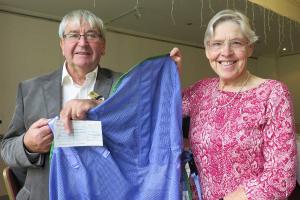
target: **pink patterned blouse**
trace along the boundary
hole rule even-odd
[[[202,196],[204,200],[215,200],[223,197],[228,193],[234,191],[237,187],[241,186],[245,189],[248,199],[262,200],[285,199],[294,189],[296,182],[296,148],[295,131],[291,98],[287,87],[279,81],[271,80],[267,80],[256,88],[251,89],[240,93],[220,91],[217,87],[219,80],[218,78],[211,78],[200,81],[183,91],[183,115],[191,117],[189,138],[191,148],[195,158],[196,165],[199,171],[202,188]]]

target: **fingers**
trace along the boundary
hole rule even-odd
[[[44,153],[49,151],[51,143],[53,139],[53,136],[51,130],[48,125],[48,119],[40,119],[32,124],[25,134],[24,137],[23,143],[24,143],[26,149],[31,152],[40,153]]]
[[[74,99],[67,102],[66,103],[60,113],[60,118],[62,121],[64,125],[64,127],[67,133],[72,133],[72,125],[71,120],[81,120],[86,119],[86,113],[92,108],[96,106],[103,101],[99,100],[95,100],[85,99],[78,100],[80,99]]]
[[[43,140],[44,138],[44,142],[46,146],[50,147],[52,143],[53,139],[53,134],[51,134],[53,133],[49,134],[45,136],[44,136]]]
[[[27,150],[31,152],[44,153],[49,151],[53,138],[52,132],[48,125],[49,120],[45,118],[41,118],[32,124],[25,134],[23,142]],[[71,100],[65,104],[64,108],[61,110],[60,115],[61,120],[63,121],[64,127],[67,133],[72,133],[72,119],[81,120],[86,118],[87,111],[96,106],[102,102],[101,100],[90,100],[86,99],[82,100],[78,100],[74,99],[76,100]]]
[[[72,115],[71,115],[73,120],[78,120],[85,119],[86,117],[86,112],[90,109],[85,109],[84,108],[80,109],[72,110]]]
[[[182,55],[179,49],[180,48],[174,47],[170,52],[170,56],[174,61],[177,65],[177,68],[180,75],[182,71]]]
[[[32,128],[39,128],[45,126],[49,125],[48,124],[49,119],[43,118],[42,118],[38,120],[31,125]]]
[[[40,142],[39,144],[38,142],[38,148],[39,152],[44,153],[49,152],[50,150],[53,139],[53,134],[51,134],[53,133],[49,134],[43,137],[41,141]]]
[[[39,127],[39,133],[42,138],[46,137],[50,135],[52,136],[52,132],[49,126],[47,125],[49,124]]]
[[[71,122],[72,118],[71,115],[61,115],[60,119],[61,119],[64,125],[64,128],[67,133],[71,134],[72,132],[72,120]]]
[[[247,200],[247,196],[245,191],[244,188],[240,187],[238,188],[234,191],[227,194],[224,198],[224,200]]]
[[[174,47],[170,52],[170,56],[172,57],[178,54],[179,52],[180,54],[180,50],[176,47]]]

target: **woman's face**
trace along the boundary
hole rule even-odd
[[[228,81],[232,81],[236,80],[246,72],[247,61],[248,57],[252,55],[253,49],[253,45],[250,45],[248,40],[243,34],[241,30],[239,25],[234,22],[230,21],[226,21],[218,24],[215,28],[215,32],[213,36],[209,41],[206,48],[206,55],[212,68],[215,72],[219,76],[221,80]]]

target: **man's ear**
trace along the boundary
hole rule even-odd
[[[62,38],[60,41],[60,45],[62,53],[63,57],[64,55],[64,44]]]
[[[101,49],[101,56],[104,56],[106,51],[106,41],[103,41],[103,45]]]

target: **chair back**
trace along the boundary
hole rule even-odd
[[[18,183],[17,179],[12,170],[10,167],[5,167],[3,170],[3,176],[5,185],[9,199],[10,200],[15,200],[18,192],[20,189],[20,185]]]

